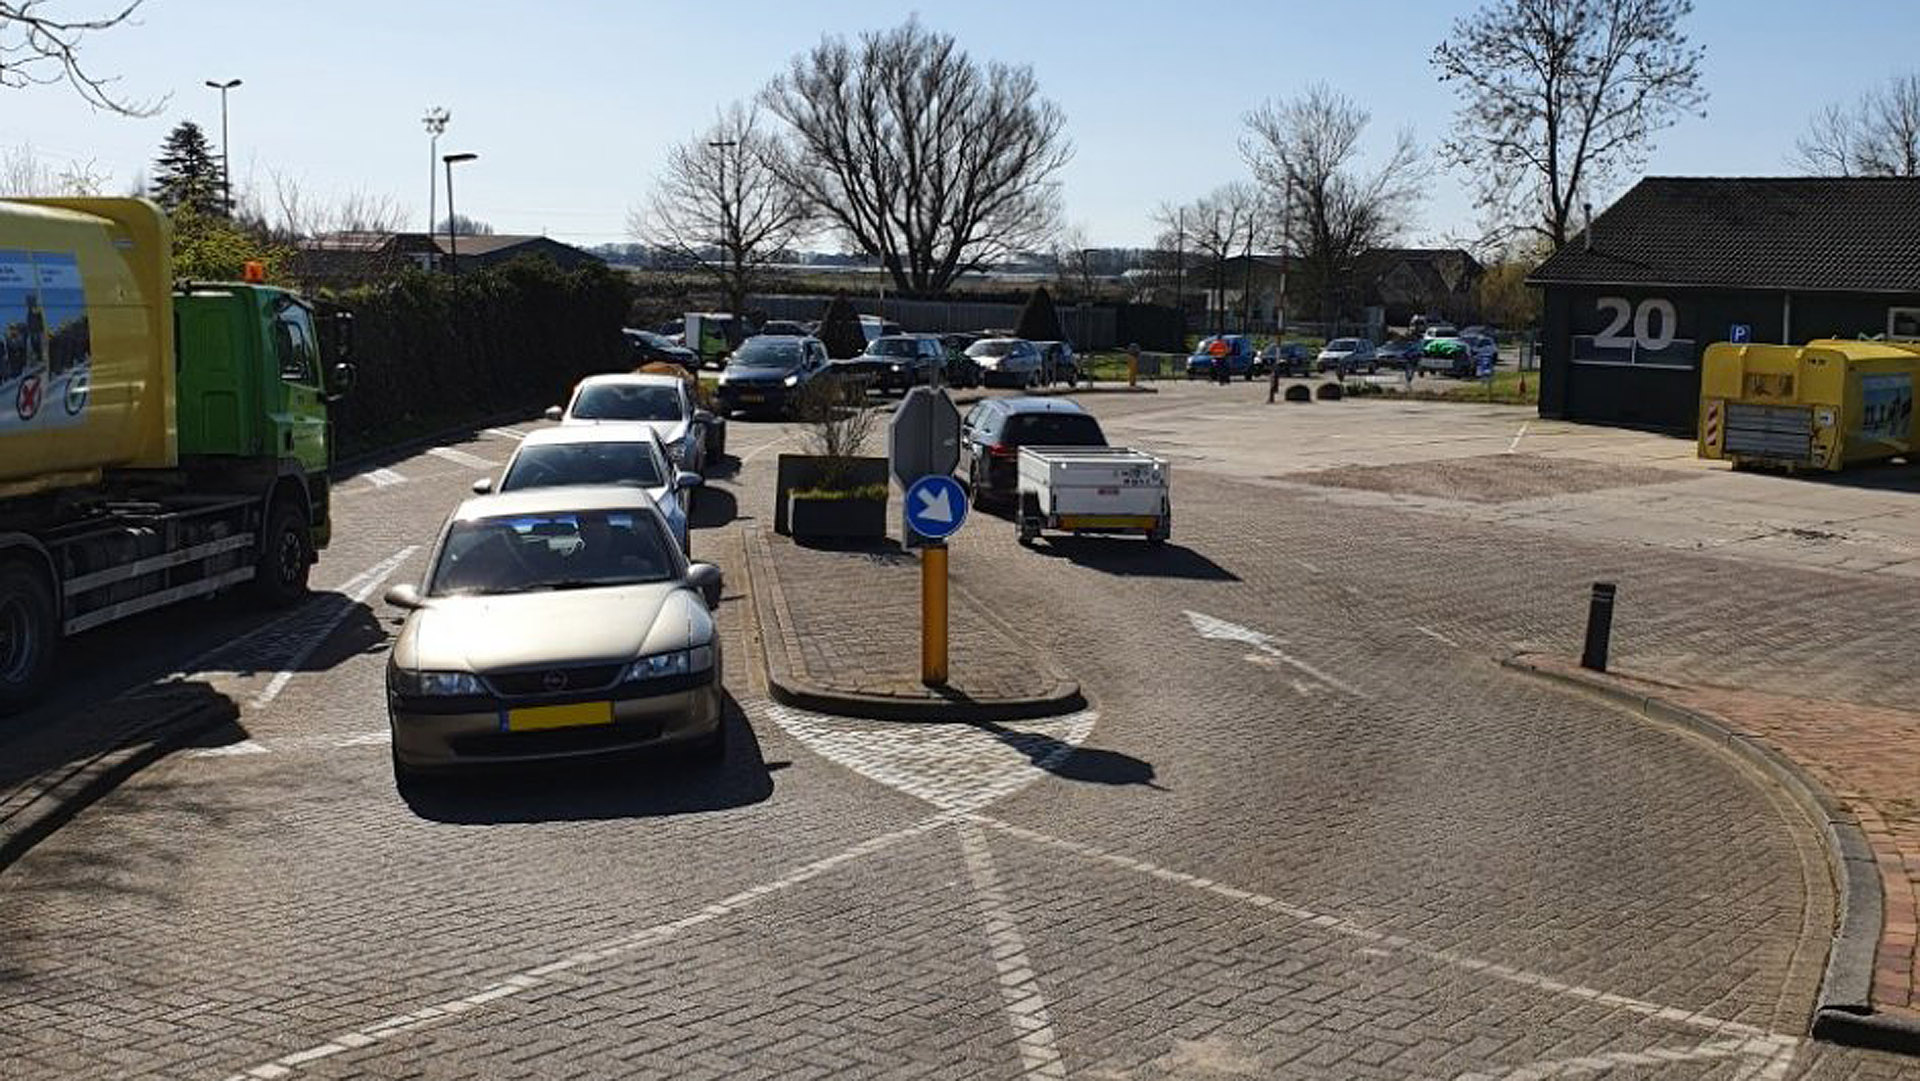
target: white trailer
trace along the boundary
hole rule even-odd
[[[1170,537],[1170,467],[1166,460],[1137,449],[1094,446],[1022,446],[1018,458],[1018,492],[1015,519],[1020,544],[1029,545],[1045,530],[1079,533],[1144,535],[1151,544],[1162,544]]]

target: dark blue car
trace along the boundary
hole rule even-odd
[[[1187,360],[1186,372],[1188,379],[1217,378],[1216,364],[1225,364],[1229,375],[1251,379],[1254,373],[1255,351],[1249,339],[1242,335],[1223,335],[1203,339]]]

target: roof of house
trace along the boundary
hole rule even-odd
[[[565,247],[573,247],[547,237],[530,235],[492,234],[460,234],[455,238],[459,254],[466,256],[480,256],[533,243],[546,242]],[[442,233],[434,235],[433,242],[443,252],[450,250],[449,237]]]
[[[1591,222],[1591,248],[1579,235],[1535,270],[1528,280],[1535,284],[1635,284],[1819,291],[1920,292],[1920,178],[1713,178],[1649,177],[1640,182]]]

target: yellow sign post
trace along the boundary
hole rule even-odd
[[[922,624],[921,679],[923,684],[932,687],[944,686],[948,680],[948,547],[943,543],[934,542],[921,547],[922,585]]]

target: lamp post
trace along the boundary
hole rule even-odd
[[[233,211],[231,191],[230,157],[228,143],[228,110],[227,103],[228,91],[242,85],[242,80],[236,78],[222,82],[210,80],[205,81],[205,86],[220,91],[222,130],[223,205],[226,214],[230,217]]]
[[[479,156],[474,153],[454,153],[442,157],[446,172],[446,185],[448,189],[449,227],[449,271],[457,275],[457,249],[456,214],[454,208],[453,181],[453,168],[455,164],[474,160]]]
[[[739,144],[737,139],[720,139],[707,142],[708,146],[717,150],[720,224],[721,234],[721,257],[724,264],[736,254],[735,234],[729,209],[731,201],[726,182],[726,163],[728,153]],[[737,309],[742,306],[744,296],[735,294],[735,290],[730,290],[729,307]],[[740,284],[743,276],[737,263],[732,268],[731,280],[736,286]]]
[[[437,173],[434,167],[438,159],[437,146],[438,137],[443,133],[450,119],[450,112],[443,107],[431,107],[422,119],[430,138],[430,157],[429,166],[430,192],[428,228],[426,232],[430,238],[435,226],[433,219],[436,215],[437,201]]]

